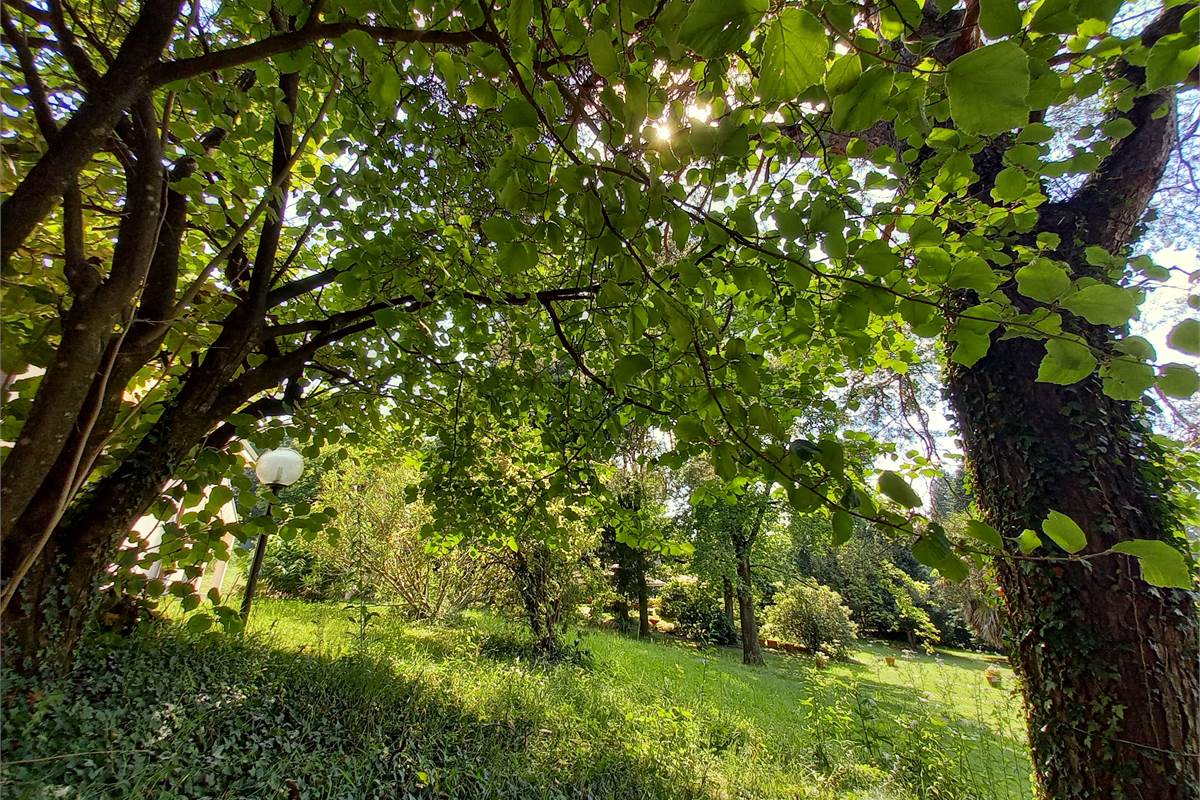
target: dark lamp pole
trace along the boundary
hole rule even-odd
[[[261,454],[256,463],[255,472],[260,482],[268,486],[272,496],[267,505],[264,515],[270,515],[272,505],[278,498],[279,491],[299,479],[303,471],[304,462],[302,456],[297,451],[286,447],[267,451]],[[241,608],[241,616],[244,624],[248,619],[267,545],[267,534],[264,532],[259,535],[249,573]]]

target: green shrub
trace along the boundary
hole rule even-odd
[[[673,579],[660,592],[658,610],[662,616],[675,622],[678,631],[686,637],[714,644],[731,644],[737,642],[737,633],[723,610],[720,599],[713,593],[697,583],[689,583]]]
[[[805,582],[790,587],[776,595],[775,604],[767,609],[767,623],[765,629],[766,635],[803,645],[812,652],[823,651],[834,657],[844,656],[851,641],[857,640],[857,626],[853,623],[840,595],[832,589],[815,582]]]
[[[264,596],[313,600],[326,600],[339,598],[346,584],[345,573],[325,560],[299,540],[273,536],[263,560],[260,576]]]

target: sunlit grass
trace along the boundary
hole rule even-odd
[[[178,624],[96,650],[71,680],[34,702],[6,700],[5,763],[0,791],[18,797],[89,797],[272,797],[292,780],[309,797],[871,798],[1029,798],[1028,761],[1007,668],[1004,689],[991,689],[982,676],[991,661],[976,654],[952,652],[930,656],[868,643],[854,649],[851,660],[821,669],[808,657],[768,653],[765,668],[745,667],[734,649],[700,649],[662,636],[645,642],[604,631],[582,631],[579,643],[588,656],[552,667],[533,662],[520,648],[521,627],[488,614],[471,614],[453,625],[412,624],[382,608],[362,639],[352,606],[257,600],[246,639],[217,634],[198,638],[180,634]]]
[[[559,669],[552,674],[479,659],[479,642],[502,623],[487,615],[474,614],[458,629],[407,624],[384,613],[370,631],[371,646],[401,674],[438,683],[482,706],[479,711],[495,710],[494,691],[504,695],[523,690],[533,705],[543,707],[545,725],[582,730],[597,722],[635,728],[641,741],[678,737],[680,728],[692,727],[693,740],[679,742],[714,775],[738,776],[759,791],[791,793],[829,780],[812,767],[850,753],[866,766],[881,769],[901,725],[925,725],[951,746],[946,766],[958,760],[970,781],[988,787],[986,797],[1030,797],[1029,766],[1013,673],[997,656],[947,649],[931,654],[873,642],[861,642],[846,660],[819,669],[810,657],[767,652],[765,669],[743,666],[738,648],[698,648],[668,636],[642,641],[602,631],[583,631],[580,643],[594,658],[591,670]],[[349,612],[333,605],[267,601],[252,629],[282,648],[316,647],[331,655],[352,652],[356,630]],[[1002,688],[992,688],[983,675],[990,666],[1001,671]],[[842,727],[856,735],[842,742],[828,740],[829,729]],[[714,749],[697,738],[733,740],[739,746]],[[645,755],[670,758],[660,749]]]

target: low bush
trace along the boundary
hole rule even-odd
[[[850,618],[850,613],[839,594],[829,587],[813,582],[803,582],[790,587],[776,595],[775,604],[767,609],[766,635],[803,645],[812,652],[823,651],[834,657],[844,656],[850,644],[857,639],[857,628]]]
[[[712,592],[697,583],[689,583],[673,579],[660,592],[658,610],[662,616],[675,622],[678,632],[690,638],[713,644],[731,644],[737,641],[737,633],[722,608],[721,600]]]
[[[260,576],[263,596],[312,600],[328,600],[340,597],[348,584],[346,574],[334,565],[322,559],[301,541],[274,536],[263,560]]]

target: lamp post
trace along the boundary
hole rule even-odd
[[[273,498],[268,501],[265,514],[270,515],[272,500],[276,498],[279,490],[294,483],[302,474],[304,465],[303,458],[298,452],[290,448],[283,447],[261,453],[256,463],[255,470],[258,480],[269,487]],[[265,554],[267,543],[267,532],[259,535],[249,573],[241,608],[241,616],[244,623],[248,620],[259,574]]]

